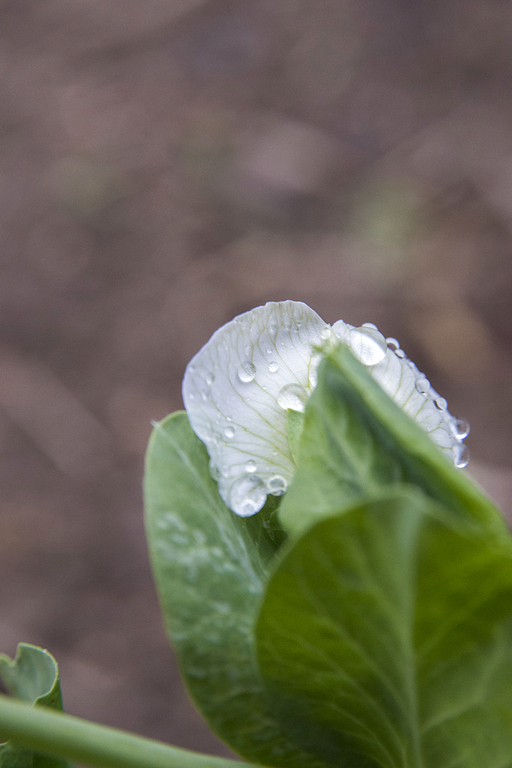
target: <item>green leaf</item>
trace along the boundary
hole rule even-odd
[[[384,487],[401,483],[416,485],[431,497],[464,517],[468,516],[494,530],[498,537],[508,534],[503,518],[488,498],[448,460],[423,430],[394,403],[345,346],[341,345],[320,365],[318,384],[307,405],[295,477],[280,507],[279,516],[285,530],[298,534],[319,519],[350,505],[359,497],[371,494],[379,494]]]
[[[271,765],[320,768],[323,764],[300,749],[283,734],[279,724],[269,711],[255,657],[254,624],[271,563],[284,537],[276,521],[274,497],[257,516],[242,519],[225,507],[209,471],[208,455],[202,443],[191,430],[186,413],[174,414],[155,427],[148,449],[145,484],[146,527],[151,559],[164,617],[190,694],[215,733],[233,749],[247,759]]]
[[[45,650],[29,644],[19,643],[14,661],[4,654],[0,655],[0,678],[6,690],[11,696],[38,706],[48,707],[62,711],[62,699],[57,664],[53,656]],[[0,768],[69,768],[70,763],[22,748],[8,742],[0,745]]]
[[[413,489],[358,503],[341,514],[317,523],[287,552],[270,580],[257,628],[259,663],[275,713],[292,738],[335,765],[356,768],[504,768],[512,767],[512,548],[509,540],[499,547],[493,534],[475,529]]]

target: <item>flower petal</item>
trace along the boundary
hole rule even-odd
[[[334,323],[333,330],[339,339],[350,346],[355,355],[366,365],[370,374],[399,407],[427,432],[435,444],[459,467],[467,466],[469,458],[467,448],[461,443],[469,432],[469,426],[465,420],[453,418],[447,409],[447,402],[434,389],[427,378],[405,354],[395,339],[386,340],[371,323],[355,329],[345,324]],[[361,353],[361,343],[354,339],[357,333],[368,332],[373,329],[373,340],[380,349],[385,350],[375,364],[368,364],[363,358],[365,350]],[[374,361],[380,356],[374,352]]]
[[[303,302],[284,301],[268,303],[236,317],[218,330],[187,366],[183,383],[183,398],[192,428],[207,447],[212,474],[218,482],[219,492],[227,506],[240,516],[250,516],[262,509],[268,494],[279,495],[285,492],[293,476],[294,464],[290,450],[287,420],[288,409],[302,411],[317,381],[317,369],[322,356],[318,349],[330,339],[346,343],[387,394],[428,433],[431,438],[458,467],[467,465],[467,450],[461,442],[470,430],[466,421],[454,419],[447,410],[447,403],[430,385],[429,381],[406,356],[395,339],[385,339],[374,324],[368,323],[358,328],[339,320],[331,327]]]
[[[187,367],[183,384],[183,398],[192,428],[206,446],[210,456],[212,474],[218,480],[219,492],[228,507],[241,516],[252,515],[261,509],[269,493],[276,495],[284,493],[293,475],[294,468],[287,437],[287,408],[302,411],[316,381],[315,374],[320,358],[313,348],[330,335],[329,326],[308,306],[300,302],[272,302],[240,315],[216,331],[208,343],[196,354]]]

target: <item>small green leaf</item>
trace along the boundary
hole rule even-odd
[[[330,763],[351,768],[508,768],[512,765],[512,549],[510,538],[499,547],[493,534],[462,523],[460,519],[413,489],[358,503],[341,514],[319,522],[298,539],[279,564],[268,586],[257,628],[259,663],[275,713],[292,738]]]
[[[295,477],[280,507],[279,516],[285,530],[297,534],[323,517],[352,504],[358,497],[380,493],[383,488],[402,483],[416,485],[431,497],[464,517],[468,516],[494,530],[498,537],[508,534],[503,518],[495,507],[460,470],[456,469],[422,429],[396,405],[345,346],[341,345],[320,365],[318,384],[307,405]]]
[[[57,664],[53,656],[45,650],[29,644],[19,643],[14,661],[4,654],[0,655],[0,678],[6,690],[11,696],[34,705],[48,707],[62,711],[62,699]],[[69,768],[70,763],[12,745],[8,742],[0,745],[0,768]]]
[[[287,412],[287,434],[290,451],[294,463],[297,463],[299,451],[300,440],[304,425],[304,412],[288,409]]]
[[[240,518],[226,507],[210,474],[208,456],[203,444],[191,430],[186,413],[174,414],[155,427],[148,450],[146,467],[145,494],[147,536],[154,574],[166,623],[190,694],[215,733],[244,758],[269,765],[320,768],[322,763],[299,748],[283,734],[279,724],[269,711],[255,657],[254,624],[271,563],[283,539],[282,531],[275,521],[276,499],[270,500],[259,514],[249,518]]]

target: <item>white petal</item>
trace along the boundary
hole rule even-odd
[[[430,437],[457,466],[463,466],[467,461],[466,457],[467,453],[462,441],[469,431],[469,425],[458,426],[459,421],[453,418],[447,409],[447,403],[431,386],[428,380],[396,344],[391,343],[377,364],[367,366],[368,371],[390,397],[399,406],[428,433]],[[375,327],[368,324],[357,330],[344,324],[340,327],[339,322],[334,324],[333,329],[339,339],[351,346],[354,353],[364,363],[364,353],[371,354],[368,350],[363,349],[361,354],[361,343],[353,343],[355,333],[367,330],[374,345],[373,354],[378,357],[377,348],[385,349],[386,340],[378,332]],[[376,329],[370,334],[370,329]]]
[[[287,301],[269,303],[237,317],[218,330],[187,366],[183,384],[183,398],[193,430],[206,445],[210,458],[210,469],[218,484],[220,494],[228,507],[241,516],[253,515],[262,508],[268,494],[280,495],[285,492],[294,472],[287,431],[287,409],[302,410],[317,381],[317,368],[321,358],[318,348],[331,338],[347,344],[387,394],[428,433],[431,438],[457,466],[466,466],[467,454],[462,442],[470,429],[466,422],[452,418],[446,407],[446,403],[430,385],[427,379],[405,355],[395,340],[385,339],[371,322],[357,328],[340,320],[330,327],[308,306],[300,302]]]
[[[316,382],[315,375],[320,356],[313,351],[330,333],[329,326],[308,306],[300,302],[285,301],[269,303],[241,315],[219,329],[187,366],[183,383],[183,399],[193,430],[205,444],[210,456],[212,473],[218,481],[219,492],[228,507],[241,516],[252,515],[261,509],[268,493],[282,494],[293,477],[294,468],[287,437],[287,408],[302,409]]]

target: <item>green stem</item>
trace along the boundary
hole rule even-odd
[[[257,768],[248,763],[206,755],[170,746],[163,743],[97,724],[69,715],[41,707],[35,707],[0,694],[0,740],[9,740],[16,745],[98,768]]]

